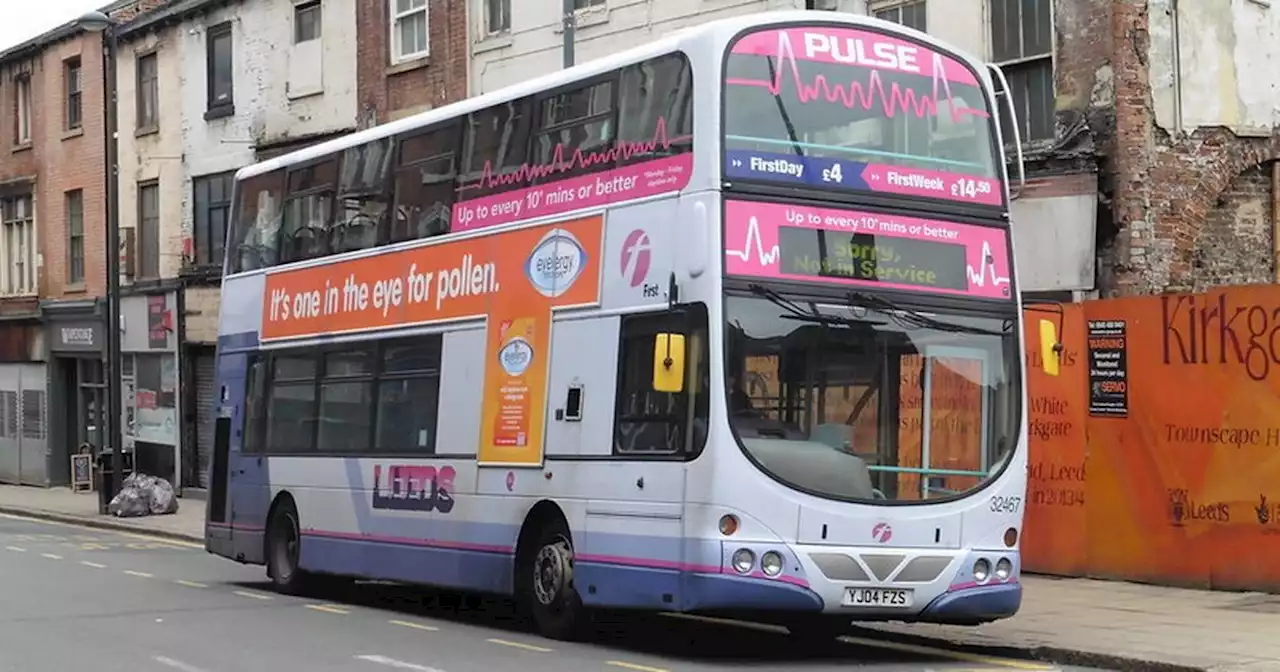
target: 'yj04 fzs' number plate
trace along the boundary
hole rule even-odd
[[[913,602],[913,591],[901,589],[865,588],[847,588],[844,602],[846,606],[865,607],[904,608],[912,607]]]

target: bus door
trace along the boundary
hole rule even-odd
[[[246,408],[245,399],[249,385],[264,386],[266,379],[266,361],[256,354],[235,353],[219,358],[219,421],[227,425],[227,494],[229,525],[236,556],[247,562],[264,562],[262,538],[265,522],[267,490],[266,459],[260,451],[246,451],[246,432],[255,432],[261,429],[258,420],[265,416],[265,408],[254,409]],[[253,394],[254,399],[266,399],[262,394]]]
[[[923,499],[942,497],[976,487],[990,468],[990,451],[986,449],[989,432],[989,406],[990,356],[985,350],[952,346],[928,345],[923,350],[923,406],[919,495]]]

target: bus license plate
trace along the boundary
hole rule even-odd
[[[911,607],[913,603],[913,591],[902,589],[861,588],[849,588],[846,592],[845,604],[848,606],[867,607],[906,608]]]

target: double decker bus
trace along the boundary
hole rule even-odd
[[[206,531],[209,552],[262,566],[281,591],[298,591],[321,576],[361,577],[512,596],[545,637],[572,637],[594,607],[741,615],[784,625],[799,635],[830,637],[854,621],[892,620],[971,624],[1012,616],[1021,603],[1019,547],[1026,483],[1027,445],[1022,320],[1013,261],[1001,120],[1011,121],[997,71],[920,32],[866,17],[826,12],[771,12],[707,23],[631,50],[246,167],[237,174],[222,294],[217,374],[220,396]]]

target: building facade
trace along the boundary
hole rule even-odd
[[[213,437],[214,363],[219,305],[219,279],[227,249],[226,233],[235,171],[246,165],[354,130],[357,125],[357,70],[356,0],[249,0],[173,3],[142,15],[120,29],[117,76],[121,129],[121,220],[127,290],[123,294],[126,445],[134,445],[139,467],[171,479],[182,488],[205,488]]]

